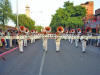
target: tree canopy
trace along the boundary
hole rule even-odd
[[[36,31],[41,32],[41,28],[42,29],[44,28],[41,26],[35,26],[35,30],[38,30]]]
[[[18,25],[20,26],[24,26],[30,30],[35,29],[35,25],[34,27],[35,24],[35,20],[34,22],[30,17],[26,17],[28,16],[24,14],[19,14],[18,17]],[[15,24],[17,23],[17,20],[16,15],[12,15],[11,17]]]
[[[82,27],[83,26],[83,22],[82,19],[86,14],[86,9],[83,7],[79,5],[80,6],[74,6],[73,3],[72,3],[68,1],[66,3],[65,1],[63,8],[59,8],[53,16],[52,14],[52,19],[50,25],[52,29],[53,33],[54,31],[55,33],[58,26],[63,26],[64,28],[68,27],[67,28],[71,27],[70,28]]]
[[[5,26],[7,23],[11,14],[12,14],[11,5],[9,1],[10,0],[0,0],[0,25],[1,25]]]

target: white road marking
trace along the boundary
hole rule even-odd
[[[42,75],[43,69],[45,58],[46,52],[44,52],[43,55],[40,67],[39,74],[40,75]]]

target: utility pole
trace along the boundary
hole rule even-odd
[[[17,3],[16,5],[17,13],[17,27],[19,31],[18,19],[18,0],[17,0],[16,4]]]

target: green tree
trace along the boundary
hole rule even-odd
[[[34,22],[30,17],[28,17],[24,14],[19,14],[18,17],[18,25],[20,26],[24,26],[30,30],[35,29],[35,25],[34,27],[35,24],[35,20]],[[12,15],[11,17],[15,24],[17,23],[17,20],[16,15]]]
[[[0,25],[5,26],[7,23],[11,14],[12,14],[11,5],[9,1],[10,0],[0,0]]]
[[[56,12],[56,14],[51,17],[53,17],[50,25],[52,29],[53,32],[55,32],[58,26],[63,26],[64,28],[67,23],[68,25],[69,16],[68,12],[64,9],[63,8],[59,8]]]
[[[35,30],[38,30],[36,31],[41,32],[41,28],[42,29],[44,28],[41,26],[35,26]]]
[[[63,26],[65,29],[65,27],[70,28],[68,27],[72,28],[81,27],[83,26],[83,22],[82,19],[86,14],[86,9],[83,7],[79,5],[80,6],[74,6],[73,3],[71,3],[68,1],[64,3],[64,7],[63,8],[59,8],[56,12],[52,17],[52,19],[50,25],[52,29],[53,33],[54,31],[55,33],[58,26]]]

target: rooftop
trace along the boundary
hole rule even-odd
[[[86,5],[90,3],[91,2],[95,2],[93,1],[89,1],[85,3],[80,4],[82,5]]]

